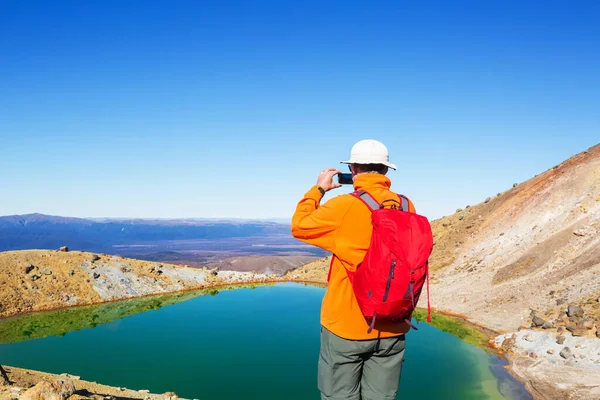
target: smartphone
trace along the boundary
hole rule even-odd
[[[343,185],[352,184],[353,184],[353,178],[351,173],[342,173],[338,174],[338,183]]]

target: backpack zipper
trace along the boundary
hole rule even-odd
[[[415,308],[414,289],[415,280],[414,277],[414,269],[411,269],[410,272],[411,278],[409,282],[409,289],[411,297],[411,300],[413,308]]]
[[[391,284],[391,282],[394,277],[394,270],[396,265],[396,261],[394,259],[391,264],[386,285],[386,288],[383,299],[383,302],[386,302],[387,300]]]

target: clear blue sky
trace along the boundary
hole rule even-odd
[[[545,170],[600,141],[600,7],[598,2],[536,1],[469,2],[267,1],[52,1],[0,0],[0,215],[36,212],[81,217],[201,217],[288,218],[302,195],[315,182],[318,172],[348,157],[352,143],[368,137],[385,142],[400,170],[390,174],[395,189],[413,198],[418,211],[433,219],[479,201]]]

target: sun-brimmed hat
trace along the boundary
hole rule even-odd
[[[341,163],[346,164],[382,164],[396,171],[396,165],[395,165],[389,161],[389,153],[387,147],[382,143],[376,140],[367,139],[369,140],[362,140],[358,142],[352,147],[350,159]]]

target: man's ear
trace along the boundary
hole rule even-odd
[[[384,171],[383,175],[387,175],[387,174],[389,170],[390,169],[386,166],[384,170]]]

